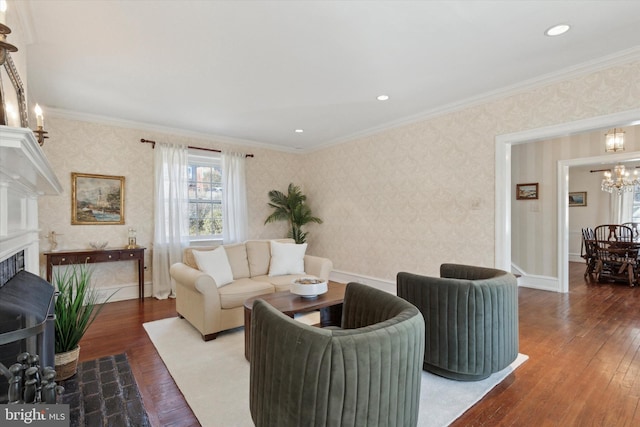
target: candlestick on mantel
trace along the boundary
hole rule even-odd
[[[43,128],[43,113],[41,108],[38,103],[36,105],[34,110],[36,115],[37,125],[39,128]]]

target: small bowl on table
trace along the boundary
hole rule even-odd
[[[327,281],[315,278],[309,277],[302,277],[304,278],[293,279],[291,287],[291,292],[304,298],[315,298],[319,295],[326,293],[328,289]]]
[[[109,241],[92,241],[88,243],[93,249],[100,250],[104,249],[107,246],[108,242]]]

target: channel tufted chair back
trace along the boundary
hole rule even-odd
[[[262,300],[255,300],[252,313],[250,387],[250,410],[255,425],[259,427],[338,426],[388,427],[417,425],[420,393],[421,370],[424,348],[424,319],[416,307],[392,294],[357,283],[348,283],[345,294],[341,329],[323,329],[307,325],[287,317]]]
[[[435,374],[452,379],[467,381],[481,380],[506,367],[517,358],[519,343],[518,320],[518,290],[515,276],[503,270],[455,264],[441,264],[440,277],[429,277],[403,272],[397,274],[397,294],[418,307],[425,317],[425,344],[424,369]]]

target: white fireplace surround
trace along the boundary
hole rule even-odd
[[[4,126],[0,127],[0,262],[23,250],[24,254],[25,270],[39,276],[39,250],[38,197],[42,195],[58,195],[62,193],[62,187],[51,167],[44,153],[30,129]]]

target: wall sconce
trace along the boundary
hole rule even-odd
[[[37,129],[32,132],[37,135],[37,139],[40,146],[43,146],[44,142],[44,139],[48,139],[48,136],[46,136],[48,132],[44,130],[43,125],[44,119],[42,109],[37,103],[34,110],[35,111],[37,123]]]
[[[624,151],[624,136],[625,132],[621,129],[614,129],[605,134],[605,152],[611,152]]]

